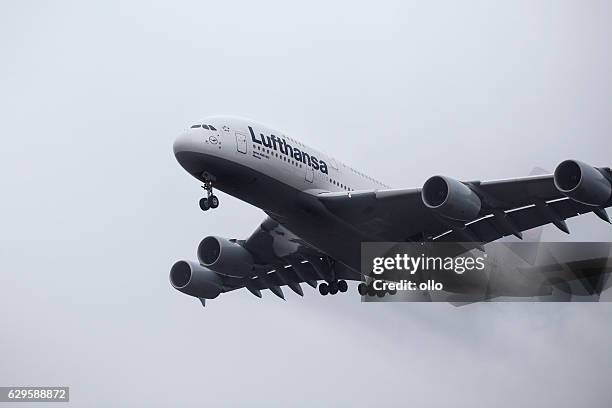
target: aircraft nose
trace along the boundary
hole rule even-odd
[[[185,170],[191,174],[198,174],[203,171],[202,166],[201,158],[199,157],[201,148],[198,145],[198,140],[196,136],[188,131],[179,135],[175,140],[173,144],[173,149],[176,160]]]
[[[191,142],[189,134],[187,132],[183,132],[185,133],[180,134],[175,140],[173,144],[173,149],[175,156],[178,160],[178,154],[182,152],[189,151],[190,149]]]

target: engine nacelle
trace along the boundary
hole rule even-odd
[[[186,261],[182,260],[176,262],[172,267],[170,273],[170,282],[174,288],[186,294],[200,298],[213,299],[223,292],[223,284],[219,275],[207,268],[194,261]]]
[[[240,245],[225,238],[212,236],[208,236],[201,241],[198,247],[197,254],[200,263],[205,266],[220,274],[237,277],[246,277],[252,274],[254,266],[254,261],[250,252]]]
[[[554,175],[554,182],[557,189],[566,196],[581,203],[594,206],[601,206],[609,202],[612,195],[612,186],[610,182],[598,169],[580,161],[572,160],[566,160],[559,164],[555,170]]]
[[[461,221],[471,221],[477,218],[481,210],[481,201],[478,195],[467,186],[459,181],[447,177],[439,176],[435,176],[428,179],[423,186],[421,194],[423,202],[427,207],[448,218]]]

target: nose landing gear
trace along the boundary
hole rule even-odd
[[[205,181],[203,187],[207,193],[207,197],[200,199],[199,204],[200,208],[204,211],[211,209],[217,208],[219,205],[219,201],[217,197],[213,193],[213,187],[211,181]]]

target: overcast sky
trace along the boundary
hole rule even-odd
[[[268,292],[259,300],[243,290],[221,296],[203,309],[197,301],[170,288],[168,270],[176,259],[194,259],[198,242],[209,233],[245,239],[264,217],[263,212],[222,193],[220,209],[205,214],[197,207],[202,188],[178,166],[172,154],[172,140],[187,126],[215,113],[245,116],[281,130],[395,187],[418,187],[434,173],[469,180],[526,176],[535,165],[550,170],[563,159],[577,158],[596,165],[612,166],[612,3],[605,1],[413,2],[380,0],[363,6],[354,2],[112,1],[3,1],[0,10],[0,114],[3,137],[0,153],[0,385],[70,385],[73,407],[140,406],[386,406],[394,402],[421,407],[609,406],[612,395],[612,304],[479,304],[458,308],[445,304],[361,304],[352,287],[348,295],[323,297],[308,287],[302,299],[288,292],[286,303]],[[568,222],[574,240],[612,240],[612,228],[590,214]],[[546,239],[566,239],[548,229]]]

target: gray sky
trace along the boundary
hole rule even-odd
[[[416,187],[438,172],[465,180],[526,176],[534,165],[552,170],[560,160],[575,157],[596,165],[612,165],[612,46],[612,3],[604,1],[420,2],[291,2],[61,2],[4,1],[0,7],[0,106],[3,135],[0,156],[0,322],[0,385],[70,385],[73,407],[125,406],[347,406],[388,405],[399,399],[416,407],[485,406],[609,407],[612,372],[612,310],[610,304],[480,304],[457,308],[444,304],[361,304],[357,296],[322,296],[308,288],[303,299],[288,293],[286,303],[266,292],[262,301],[243,291],[224,295],[202,310],[197,301],[171,289],[167,273],[175,259],[194,259],[198,241],[209,233],[244,239],[262,220],[263,212],[222,194],[220,210],[203,214],[196,205],[202,189],[174,161],[171,142],[183,128],[211,114],[229,114],[254,118],[327,152],[395,187]],[[591,215],[567,222],[575,240],[612,240],[612,229]],[[566,239],[549,230],[547,239]]]

